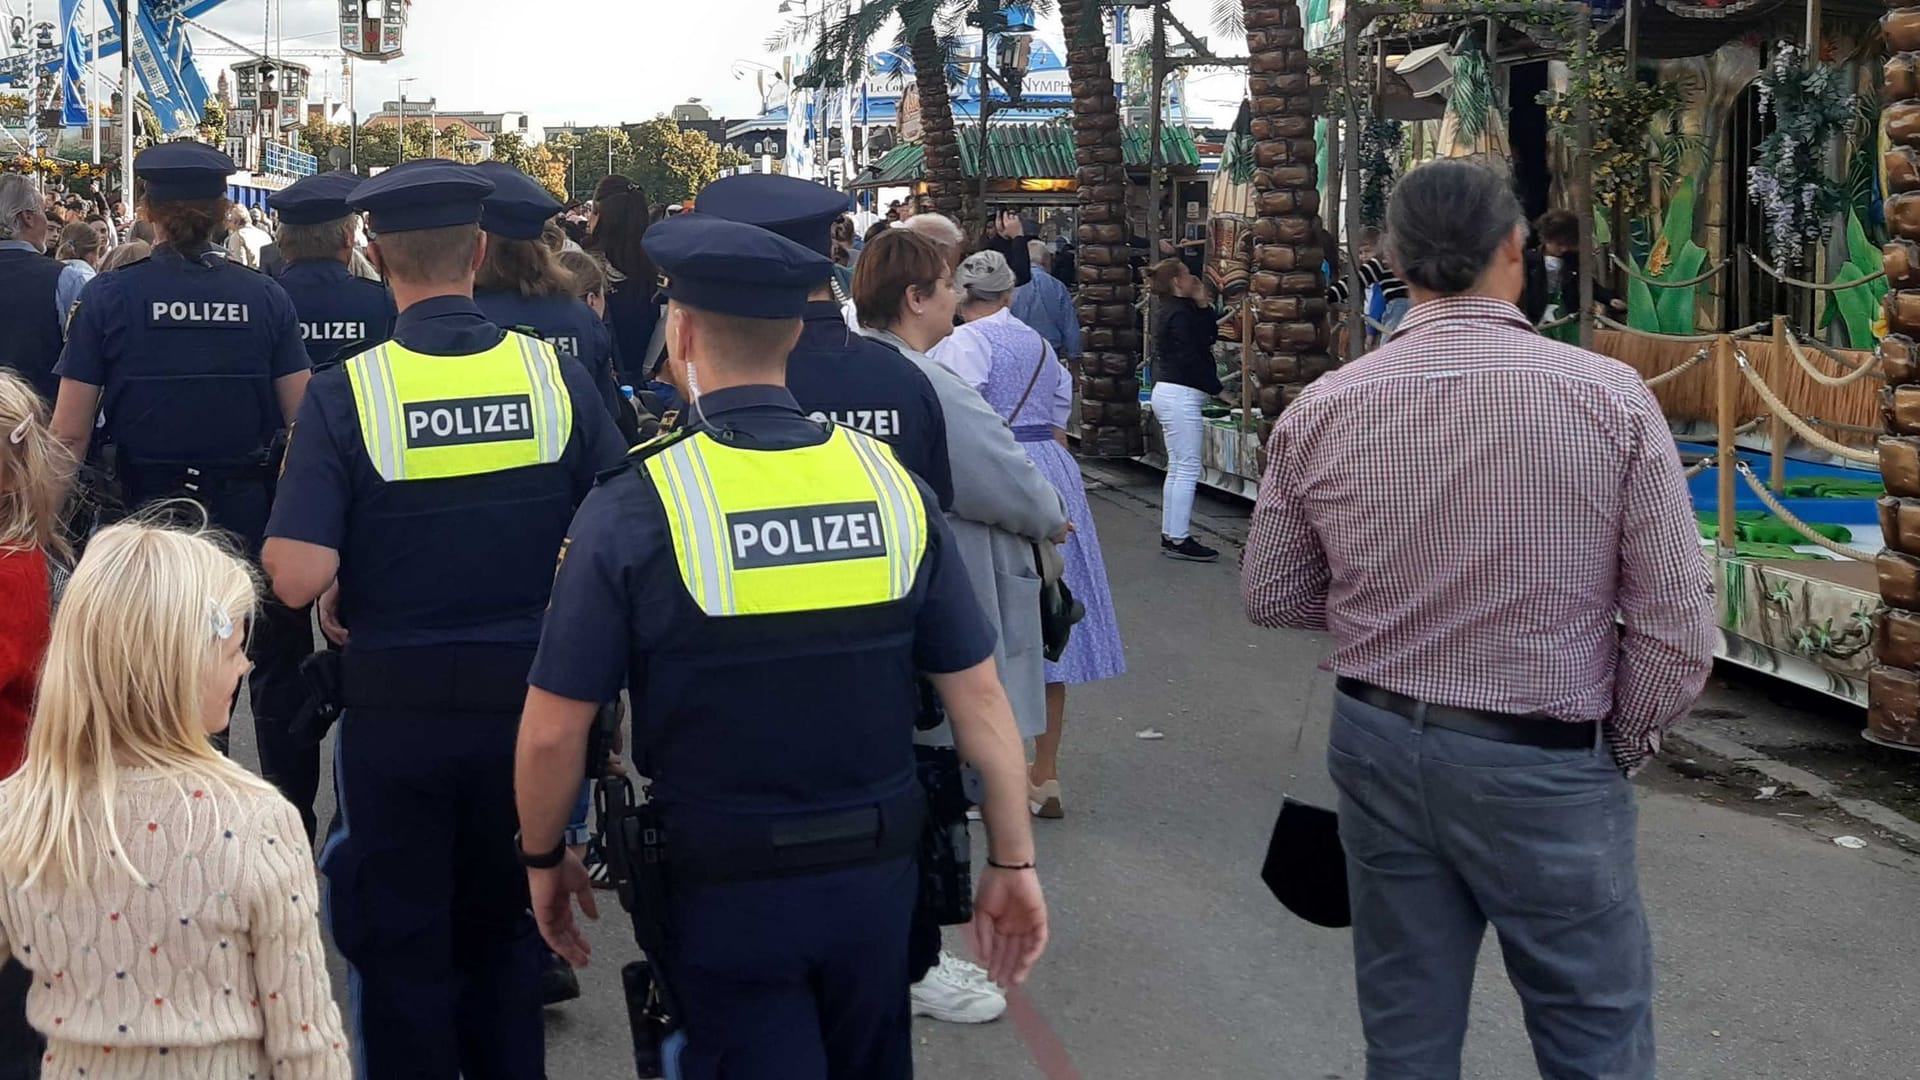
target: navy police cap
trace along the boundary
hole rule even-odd
[[[561,204],[539,183],[519,169],[500,161],[488,161],[475,166],[476,171],[494,184],[493,192],[484,200],[480,222],[483,231],[508,239],[531,240],[540,238],[546,222],[561,210]]]
[[[134,173],[146,183],[145,198],[158,202],[195,200],[217,198],[226,195],[229,177],[236,169],[229,155],[208,145],[191,141],[161,143],[142,151],[134,159]]]
[[[267,200],[268,207],[278,214],[281,222],[291,225],[316,225],[345,218],[353,212],[347,201],[361,181],[358,176],[344,171],[336,171],[306,177],[287,187],[270,195]]]
[[[830,254],[832,223],[848,211],[848,196],[833,189],[801,179],[773,174],[740,174],[715,181],[700,192],[694,209],[698,212],[756,226],[780,234],[824,256]]]
[[[349,204],[370,214],[369,227],[376,233],[414,231],[473,224],[480,219],[482,200],[493,191],[493,184],[474,168],[447,160],[430,158],[405,162],[359,184],[349,196]]]
[[[674,301],[705,311],[732,316],[767,319],[800,318],[804,313],[808,295],[831,276],[833,263],[825,257],[768,230],[696,212],[676,215],[650,227],[644,235],[643,248],[663,273],[663,290]]]

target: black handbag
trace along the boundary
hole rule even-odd
[[[1048,661],[1058,663],[1069,642],[1073,626],[1084,619],[1086,612],[1084,604],[1075,597],[1061,575],[1052,575],[1050,580],[1043,574],[1040,602],[1043,657]],[[1035,551],[1037,565],[1045,565],[1044,555],[1036,544]]]
[[[1299,918],[1319,926],[1338,929],[1352,926],[1345,852],[1338,833],[1337,812],[1285,797],[1276,820],[1261,871],[1262,879],[1279,902]]]

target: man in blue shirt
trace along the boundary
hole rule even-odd
[[[1011,313],[1046,339],[1063,362],[1068,362],[1082,355],[1081,328],[1070,290],[1049,272],[1050,256],[1043,241],[1026,241],[1031,260],[1031,280],[1017,288],[1011,306]]]
[[[808,417],[780,381],[811,292],[832,272],[827,259],[762,229],[691,213],[652,227],[645,246],[668,278],[668,367],[690,396],[691,428],[638,448],[583,503],[564,550],[522,720],[515,787],[535,914],[551,947],[581,966],[590,952],[573,921],[571,901],[595,910],[585,870],[560,844],[597,705],[627,688],[633,703],[635,756],[667,839],[665,909],[636,912],[667,927],[648,957],[663,976],[687,1042],[666,1073],[696,1080],[898,1080],[911,1076],[907,944],[925,799],[917,782],[912,737],[921,702],[915,673],[926,672],[945,702],[961,753],[982,771],[990,846],[973,924],[991,975],[1017,985],[1045,946],[1046,914],[1033,861],[1020,740],[992,662],[993,642],[934,496],[870,435]]]

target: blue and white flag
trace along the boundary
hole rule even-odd
[[[812,108],[811,92],[796,89],[788,98],[788,120],[784,171],[785,175],[803,179],[813,179],[812,149],[809,137],[809,114]]]
[[[63,44],[62,73],[61,79],[63,104],[62,123],[68,127],[83,127],[89,124],[88,107],[92,104],[83,99],[82,92],[83,74],[86,62],[85,41],[81,24],[81,0],[60,0],[60,24]]]

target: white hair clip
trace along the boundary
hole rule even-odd
[[[235,627],[227,611],[210,597],[207,602],[209,618],[212,631],[215,637],[223,641],[230,639],[234,633]]]
[[[31,421],[30,417],[20,421],[10,432],[8,438],[10,444],[17,445],[25,440]]]

